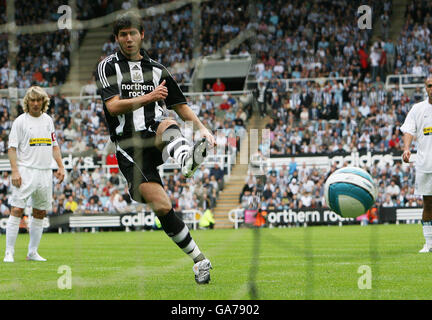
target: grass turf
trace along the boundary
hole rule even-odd
[[[239,300],[254,298],[275,300],[308,299],[429,299],[432,295],[432,280],[430,276],[432,260],[432,254],[418,254],[424,242],[421,225],[374,225],[365,227],[355,226],[329,226],[303,228],[218,230],[192,231],[192,236],[202,250],[212,262],[214,268],[211,274],[212,280],[209,285],[197,285],[194,280],[191,261],[162,231],[148,232],[119,232],[43,234],[39,252],[48,262],[25,261],[29,234],[20,234],[16,243],[15,263],[0,263],[0,299],[94,299]],[[69,266],[72,278],[72,289],[59,290],[58,281],[65,273],[59,273],[59,266]],[[364,274],[358,272],[361,266],[369,267],[372,274],[371,289],[359,289],[358,282]],[[251,272],[256,274],[255,281],[256,295],[250,294]],[[0,240],[4,246],[5,236],[1,235]],[[254,242],[258,235],[260,240]],[[259,244],[258,252],[255,243]]]

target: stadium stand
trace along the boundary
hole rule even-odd
[[[202,2],[201,13],[201,56],[212,55],[245,30],[256,28],[256,41],[245,41],[228,54],[248,55],[255,53],[256,60],[249,76],[254,79],[248,84],[255,89],[255,98],[259,101],[261,85],[265,110],[259,115],[256,104],[252,115],[237,95],[212,96],[212,91],[188,95],[188,103],[210,129],[221,134],[216,137],[238,159],[240,141],[250,128],[257,128],[258,123],[270,131],[269,150],[261,143],[260,153],[270,155],[261,175],[249,175],[241,180],[240,192],[235,195],[236,206],[245,209],[281,209],[324,208],[323,187],[326,177],[334,170],[334,166],[310,165],[294,159],[316,157],[347,157],[353,154],[390,154],[396,157],[401,154],[401,136],[399,128],[413,102],[424,99],[426,93],[419,87],[411,89],[385,83],[387,76],[409,74],[421,78],[430,75],[432,13],[428,2],[412,0],[407,7],[405,25],[397,42],[388,36],[385,26],[376,41],[372,41],[371,32],[356,29],[349,16],[356,16],[356,9],[363,1],[279,1],[273,2],[255,1],[256,17],[252,17],[245,1]],[[53,215],[67,212],[110,213],[141,209],[133,207],[121,176],[105,160],[113,156],[109,149],[109,137],[100,99],[94,92],[94,83],[90,81],[83,98],[71,97],[56,93],[52,95],[49,113],[54,118],[58,137],[64,156],[77,162],[68,166],[68,178],[55,186]],[[194,66],[194,56],[188,41],[192,30],[192,4],[174,10],[145,19],[146,39],[145,47],[153,58],[168,66],[184,91],[188,92]],[[38,35],[20,35],[16,78],[19,89],[33,84],[49,87],[64,84],[70,65],[69,32],[65,30]],[[163,169],[165,188],[176,210],[216,208],[227,188],[226,181],[231,169],[214,163],[201,167],[193,178],[185,179],[172,163]],[[373,163],[368,169],[379,187],[378,206],[421,207],[421,199],[413,193],[414,167],[396,162],[394,166]],[[39,15],[32,11],[30,3],[18,0],[17,5],[29,9],[17,12],[17,25],[56,21],[58,15],[47,14],[60,5],[59,1],[41,1]],[[12,121],[10,100],[5,96],[0,97],[0,155],[6,156],[8,134]],[[84,20],[102,16],[119,8],[76,1]],[[366,1],[374,10],[374,20],[384,24],[392,12],[392,1]],[[0,198],[6,206],[9,186],[7,166],[0,165],[3,174],[0,183]],[[9,68],[4,54],[0,60],[0,88],[7,88]],[[117,48],[113,37],[108,37],[101,49],[101,59]],[[136,1],[140,9],[159,4],[155,1]],[[0,6],[0,21],[5,22],[5,3]],[[0,51],[6,53],[7,43],[4,37],[0,42]],[[399,194],[387,186],[394,184],[400,189]],[[85,163],[86,157],[91,159],[92,166]],[[86,33],[80,32],[80,40],[85,39]],[[124,9],[131,5],[127,0]]]
[[[15,73],[15,85],[19,88],[26,88],[35,83],[43,87],[55,87],[64,83],[70,68],[70,32],[65,29],[54,32],[50,32],[35,34],[21,34],[17,36],[17,45],[19,49],[16,58],[16,68],[12,69]],[[16,11],[16,24],[20,26],[45,23],[50,22],[57,21],[60,16],[57,12],[58,7],[64,4],[60,1],[39,1],[37,6],[27,1],[15,1],[15,7],[21,9]],[[78,19],[84,20],[94,18],[108,12],[97,2],[88,3],[80,1],[77,2],[78,13]],[[0,81],[0,88],[7,88],[9,80],[7,76],[11,71],[7,62],[7,42],[4,38],[0,43],[0,47],[3,53],[0,60],[0,65],[2,68],[2,75]],[[0,10],[3,22],[5,20],[6,6],[6,2],[2,2],[0,6]],[[85,37],[85,31],[79,31],[79,42]]]
[[[104,154],[106,146],[109,140],[109,135],[102,112],[102,108],[100,99],[91,98],[87,100],[77,101],[69,101],[63,96],[53,95],[48,112],[55,121],[57,136],[64,157],[71,155],[79,162],[70,168],[67,179],[61,184],[56,187],[54,194],[54,214],[63,213],[65,209],[66,200],[70,197],[79,204],[76,212],[118,212],[112,201],[121,195],[130,206],[131,202],[124,188],[126,183],[123,178],[110,170],[102,171],[103,158],[113,154]],[[168,170],[164,180],[168,194],[172,200],[175,208],[179,210],[201,207],[205,209],[215,207],[219,191],[223,189],[225,171],[217,164],[210,169],[203,166],[196,172],[194,178],[187,179],[179,173],[178,166],[174,165],[174,169]],[[205,101],[197,103],[202,106],[198,111],[199,118],[214,132],[224,129],[227,137],[232,136],[235,140],[236,136],[241,136],[240,130],[244,130],[247,123],[247,118],[240,108],[236,98],[231,97],[233,103],[225,118],[216,117],[213,105],[207,109]],[[10,123],[8,128],[4,130],[4,139],[2,139],[3,155],[7,147],[7,139]],[[91,155],[93,165],[89,166],[83,162],[86,155]],[[243,125],[238,125],[231,118],[234,114],[238,115],[242,121]],[[235,152],[238,146],[226,144],[226,151]],[[90,205],[90,197],[95,193],[99,198]],[[102,187],[109,182],[110,188]],[[117,197],[110,197],[114,191]],[[227,143],[219,139],[219,144]],[[10,121],[3,124],[5,128]],[[6,170],[4,175],[8,174]]]

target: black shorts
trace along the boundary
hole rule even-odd
[[[140,132],[135,134],[134,138],[128,139],[122,139],[116,142],[116,155],[120,171],[126,179],[128,184],[129,193],[132,199],[138,202],[144,203],[146,202],[139,192],[139,185],[148,182],[154,182],[159,183],[163,188],[163,183],[158,171],[157,167],[163,163],[162,152],[154,146],[155,133],[159,123],[156,123],[154,127],[154,132],[146,131]]]

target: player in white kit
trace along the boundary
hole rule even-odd
[[[422,216],[423,232],[425,239],[425,246],[418,252],[432,252],[432,77],[428,77],[425,82],[428,98],[420,103],[414,104],[408,113],[404,123],[400,129],[404,134],[403,138],[404,150],[402,157],[403,161],[408,163],[411,155],[410,148],[412,142],[415,137],[417,141],[417,157],[415,165],[416,172],[415,181],[415,193],[423,196],[423,212]]]
[[[28,199],[32,199],[32,217],[29,224],[30,238],[26,260],[41,261],[46,261],[37,251],[43,232],[43,220],[48,210],[52,209],[52,191],[53,175],[51,166],[53,157],[59,167],[55,174],[59,182],[63,181],[65,173],[59,146],[56,139],[54,123],[51,117],[45,113],[49,104],[49,98],[46,92],[40,87],[34,86],[28,89],[23,101],[24,113],[17,117],[13,123],[9,137],[8,154],[11,166],[11,183],[12,193],[10,201],[12,208],[7,224],[6,233],[6,248],[4,262],[14,262],[14,250],[19,228],[20,221],[23,215]]]

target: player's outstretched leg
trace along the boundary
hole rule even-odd
[[[171,156],[182,166],[182,172],[185,177],[191,177],[197,169],[204,161],[207,154],[208,143],[206,138],[202,138],[192,146],[182,134],[180,129],[177,124],[170,124],[162,134],[162,141],[164,142],[163,159],[165,160]]]
[[[163,229],[167,234],[185,253],[193,259],[194,263],[193,270],[195,274],[195,279],[198,284],[207,284],[210,280],[210,270],[212,266],[209,260],[205,258],[204,254],[200,250],[191,236],[188,228],[182,220],[176,216],[172,208],[166,215],[158,216]]]

